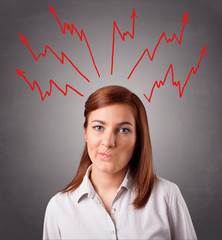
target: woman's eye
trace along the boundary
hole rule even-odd
[[[103,127],[101,126],[94,126],[96,127],[92,127],[97,131],[99,131],[103,130]]]
[[[125,128],[121,128],[119,131],[121,132],[119,133],[124,133],[125,134],[129,133],[129,129]]]

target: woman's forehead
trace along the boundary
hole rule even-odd
[[[132,124],[133,126],[135,123],[135,119],[133,114],[132,109],[128,104],[113,104],[111,105],[105,106],[90,112],[89,117],[89,122],[92,122],[98,120],[98,121],[102,121],[105,123],[113,123],[118,124],[124,122],[128,122]]]

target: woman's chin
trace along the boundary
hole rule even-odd
[[[96,171],[100,171],[106,173],[115,173],[116,169],[115,164],[113,162],[105,160],[105,161],[102,160],[101,162],[101,160],[97,163],[93,163],[93,165],[96,169]]]
[[[93,170],[94,168],[96,172],[101,172],[107,174],[115,174],[123,172],[125,173],[127,166],[119,166],[112,161],[100,161],[102,160],[95,162],[93,164]]]

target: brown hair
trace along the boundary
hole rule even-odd
[[[131,175],[132,173],[133,184],[136,190],[136,197],[133,202],[134,208],[141,208],[147,203],[152,191],[154,185],[155,179],[155,175],[153,171],[152,160],[152,154],[150,137],[149,133],[148,122],[147,118],[146,111],[140,99],[133,93],[127,89],[123,87],[119,86],[108,86],[99,89],[90,95],[88,99],[85,104],[85,108],[84,115],[85,117],[84,128],[87,128],[88,121],[88,117],[89,113],[99,108],[116,103],[127,104],[131,106],[135,119],[136,123],[137,141],[135,149],[129,164]],[[64,192],[73,191],[78,188],[82,181],[88,168],[92,162],[91,161],[87,150],[87,146],[85,145],[82,157],[80,162],[79,167],[75,176],[68,186],[61,191]]]

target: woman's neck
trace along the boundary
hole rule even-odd
[[[97,193],[103,192],[114,191],[118,192],[117,191],[119,188],[125,176],[127,171],[127,167],[118,172],[114,173],[109,173],[99,170],[96,166],[92,165],[92,170],[91,174],[90,179]]]
[[[92,171],[90,177],[90,179],[95,190],[103,202],[106,209],[109,214],[110,214],[110,209],[115,196],[126,174],[127,168],[127,167],[120,171],[121,172],[113,173],[109,173],[101,171],[93,165],[92,167]]]

